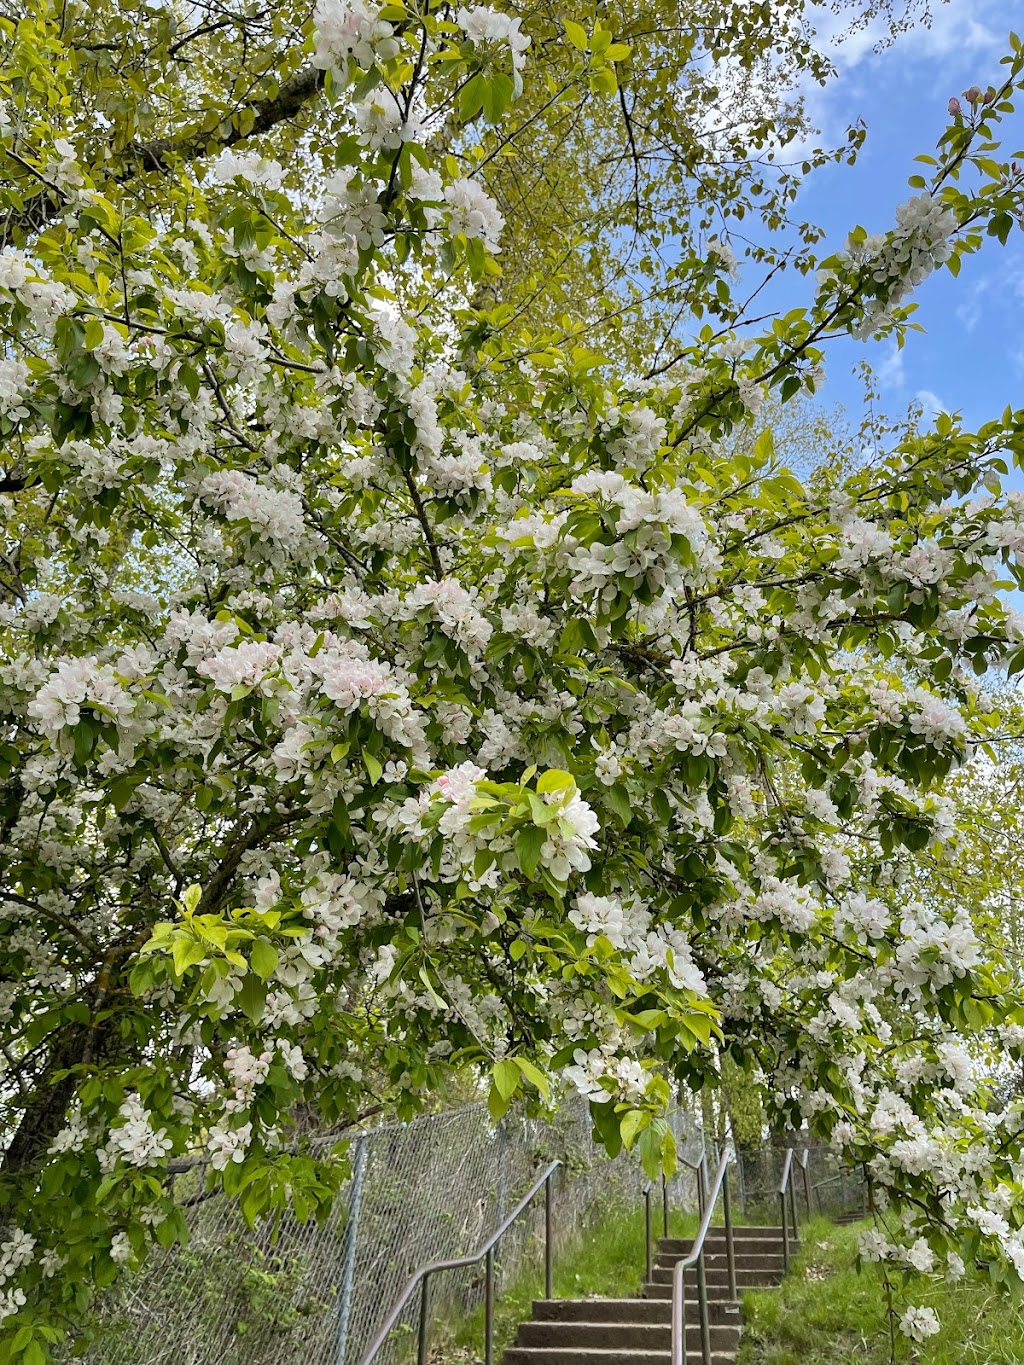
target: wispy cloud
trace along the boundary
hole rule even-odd
[[[1006,37],[1006,26],[1012,10],[1004,0],[948,0],[936,8],[929,23],[917,22],[895,40],[901,61],[920,61],[990,52],[997,56]],[[820,36],[831,44],[830,52],[839,70],[851,70],[867,59],[876,59],[880,55],[876,50],[887,35],[887,25],[882,17],[844,37],[841,16],[829,16],[829,22],[822,27]]]
[[[904,361],[904,353],[893,340],[882,359],[873,366],[875,380],[883,391],[898,391],[906,386],[906,377]]]
[[[810,119],[827,145],[841,142],[852,112],[868,117],[875,103],[884,111],[887,80],[915,78],[908,68],[928,62],[928,75],[943,113],[947,96],[959,93],[963,84],[987,84],[999,74],[987,66],[1003,53],[1007,33],[1017,14],[1016,0],[947,0],[937,6],[929,25],[917,21],[904,33],[898,35],[891,49],[878,49],[889,33],[884,19],[879,18],[853,32],[847,32],[849,15],[826,13],[818,20],[817,45],[833,61],[838,75],[824,87],[809,82],[799,91]]]
[[[955,310],[956,317],[968,334],[973,333],[985,313],[986,299],[992,281],[989,276],[983,276],[971,283],[962,301]]]
[[[919,389],[914,395],[914,401],[921,407],[923,417],[931,422],[939,413],[950,411],[950,407],[935,393],[928,389]]]

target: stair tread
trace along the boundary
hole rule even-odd
[[[628,1347],[623,1348],[519,1346],[506,1347],[504,1359],[513,1363],[517,1360],[538,1360],[545,1358],[550,1360],[552,1356],[571,1356],[576,1358],[610,1362],[614,1360],[628,1361],[631,1365],[635,1362],[649,1362],[653,1365],[671,1360],[671,1350],[647,1350]],[[712,1362],[720,1362],[735,1360],[735,1351],[718,1349],[712,1351]],[[688,1349],[685,1359],[698,1361],[702,1359],[701,1351]]]

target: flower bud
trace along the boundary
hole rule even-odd
[[[962,114],[962,107],[959,99],[954,96],[949,99],[948,104],[948,113],[952,116],[958,116]]]
[[[986,104],[991,104],[996,99],[996,92],[994,88],[990,86],[982,97],[982,102]]]
[[[982,92],[977,85],[972,85],[969,89],[964,92],[964,98],[968,100],[972,105],[978,102],[981,97]]]

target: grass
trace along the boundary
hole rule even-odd
[[[802,1231],[802,1250],[788,1279],[775,1291],[750,1291],[743,1296],[747,1324],[736,1365],[887,1365],[893,1359],[882,1278],[876,1266],[858,1273],[855,1264],[858,1235],[865,1224],[843,1229],[817,1218]],[[1024,1311],[978,1276],[955,1285],[937,1284],[914,1290],[913,1301],[934,1307],[943,1330],[925,1343],[911,1343],[896,1330],[895,1361],[916,1365],[1024,1365]]]

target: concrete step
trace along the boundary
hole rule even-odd
[[[591,1299],[572,1299],[535,1300],[532,1305],[533,1321],[635,1322],[658,1323],[671,1322],[671,1306],[665,1307],[662,1303],[636,1298],[595,1298]]]
[[[734,1239],[739,1240],[767,1238],[781,1239],[782,1227],[778,1225],[734,1225],[733,1230]],[[708,1238],[725,1238],[725,1230],[723,1226],[715,1224],[710,1227],[707,1234]]]
[[[740,1307],[737,1301],[728,1299],[728,1289],[726,1285],[714,1286],[708,1285],[709,1310],[713,1312],[716,1307],[720,1306],[726,1311]],[[665,1299],[672,1300],[672,1282],[646,1282],[641,1292],[648,1300]],[[697,1305],[697,1286],[688,1281],[686,1285],[686,1300],[688,1305]],[[757,1286],[738,1286],[738,1292],[742,1293],[744,1288],[765,1288],[769,1286],[759,1285]]]
[[[574,1321],[546,1321],[521,1323],[515,1345],[525,1347],[539,1347],[568,1350],[576,1348],[650,1352],[669,1352],[671,1348],[671,1323],[614,1323],[605,1321],[593,1323]],[[741,1325],[710,1325],[710,1342],[712,1351],[735,1351],[741,1334]]]
[[[780,1258],[778,1268],[736,1269],[736,1284],[741,1288],[755,1287],[767,1284],[776,1284],[781,1280],[783,1272]],[[728,1286],[728,1273],[726,1266],[706,1266],[705,1278],[708,1289]],[[653,1269],[652,1281],[660,1283],[672,1283],[674,1269],[669,1266],[660,1266],[656,1264]],[[689,1268],[684,1273],[685,1283],[688,1287],[697,1283],[695,1268]]]
[[[630,1349],[572,1348],[554,1348],[513,1346],[504,1350],[503,1365],[671,1365],[671,1354],[669,1350],[650,1351]],[[695,1337],[690,1331],[685,1361],[687,1365],[702,1365],[702,1354]],[[712,1352],[710,1365],[734,1365],[736,1353],[730,1350]]]
[[[734,1248],[737,1255],[761,1253],[771,1251],[781,1251],[782,1243],[782,1235],[780,1230],[776,1232],[768,1231],[757,1237],[734,1238]],[[685,1254],[691,1252],[693,1245],[693,1239],[658,1238],[657,1246],[659,1251],[672,1254]],[[705,1240],[705,1246],[709,1252],[724,1254],[726,1246],[725,1234],[715,1235],[712,1231]],[[794,1240],[790,1232],[790,1243]]]
[[[671,1299],[630,1298],[604,1299],[556,1300],[538,1300],[533,1303],[533,1320],[537,1322],[636,1323],[671,1324]],[[742,1322],[742,1310],[737,1303],[725,1300],[709,1303],[709,1316],[712,1324],[735,1325]]]
[[[735,1253],[734,1262],[738,1274],[742,1270],[758,1271],[763,1270],[767,1271],[782,1270],[784,1266],[784,1257],[781,1249],[773,1252],[755,1253]],[[705,1249],[704,1262],[708,1274],[713,1270],[728,1269],[728,1258],[725,1251],[713,1252]],[[684,1258],[682,1254],[660,1253],[655,1258],[654,1264],[660,1267],[671,1267]]]

